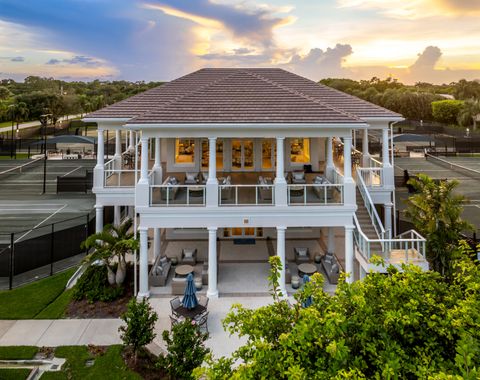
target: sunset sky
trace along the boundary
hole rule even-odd
[[[30,74],[71,80],[106,79],[149,80],[169,80],[202,67],[282,67],[314,80],[329,77],[346,77],[356,79],[393,76],[406,83],[421,81],[445,83],[462,79],[480,79],[480,0],[299,0],[267,0],[263,2],[223,0],[0,0],[0,78],[22,79]]]

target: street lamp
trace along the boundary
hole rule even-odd
[[[51,119],[52,114],[41,114],[39,118],[40,121],[43,129],[44,135],[44,141],[43,145],[44,151],[44,159],[43,172],[44,170],[43,177],[43,189],[42,194],[46,194],[46,185],[47,155],[46,145],[47,141],[47,127],[49,119]]]

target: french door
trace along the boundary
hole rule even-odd
[[[253,140],[232,140],[231,144],[231,148],[232,156],[231,154],[232,164],[232,171],[246,171],[254,169],[254,145]]]
[[[224,237],[233,238],[247,238],[262,237],[263,235],[263,228],[247,227],[241,228],[234,227],[236,228],[225,228],[224,231]]]

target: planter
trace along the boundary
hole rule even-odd
[[[298,276],[292,276],[291,283],[292,288],[294,289],[298,289],[300,285],[300,281]]]

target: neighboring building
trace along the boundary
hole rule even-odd
[[[208,270],[208,296],[218,296],[217,277],[217,240],[246,238],[255,239],[276,239],[276,252],[285,264],[285,240],[296,237],[320,239],[326,251],[336,255],[345,272],[350,273],[349,281],[360,278],[373,269],[380,269],[367,262],[374,253],[395,265],[410,261],[426,268],[424,239],[414,232],[393,238],[394,179],[391,155],[390,123],[403,120],[401,116],[386,109],[280,69],[203,69],[89,114],[84,120],[98,122],[98,160],[94,175],[94,191],[96,195],[97,229],[100,230],[104,206],[115,206],[118,223],[120,206],[133,206],[138,216],[140,243],[140,275],[139,296],[149,296],[148,276],[149,248],[153,260],[160,254],[161,235],[171,240],[193,239],[208,240]],[[382,158],[379,162],[368,154],[368,132],[372,129],[382,130]],[[105,130],[116,130],[116,155],[108,162],[104,163],[104,134]],[[352,151],[352,137],[361,132],[363,153]],[[122,152],[122,130],[127,135],[126,152]],[[376,205],[383,209],[384,220],[380,220]],[[153,245],[149,247],[149,230],[153,230]],[[281,279],[283,289],[286,277],[284,268]]]

